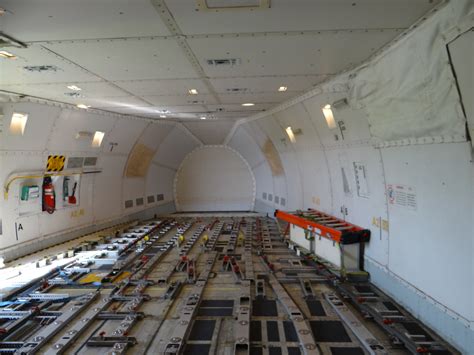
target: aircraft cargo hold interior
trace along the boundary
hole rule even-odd
[[[0,354],[219,354],[253,355],[474,354],[474,175],[472,137],[474,133],[474,1],[465,0],[0,0],[0,179],[3,190],[0,200]]]

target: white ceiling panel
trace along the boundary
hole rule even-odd
[[[15,36],[19,40],[26,42],[33,41],[79,39],[110,38],[161,35],[168,35],[169,31],[156,12],[149,0],[79,0],[38,0],[32,1],[2,0],[2,7],[6,8],[9,12],[7,16],[2,17],[3,24],[3,31]]]
[[[202,11],[197,11],[196,1],[184,0],[168,0],[166,2],[181,30],[186,34],[261,32],[288,31],[318,30],[331,29],[389,28],[407,27],[424,14],[439,1],[417,0],[360,0],[356,1],[340,0],[272,0],[270,9],[253,11],[241,10],[212,12]]]
[[[146,102],[141,99],[130,96],[119,96],[117,97],[87,97],[76,99],[74,99],[74,102],[79,102],[93,107],[94,108],[125,108],[138,109],[138,107],[146,105]]]
[[[211,95],[203,95],[199,94],[200,95],[169,95],[141,96],[146,100],[152,104],[157,106],[170,105],[174,106],[187,105],[199,105],[216,104],[217,102],[215,98]]]
[[[191,79],[166,80],[148,80],[118,81],[115,82],[117,85],[136,95],[142,95],[146,96],[157,95],[187,95],[189,89],[197,89],[200,94],[207,94],[209,93],[208,89],[202,80],[198,79]]]
[[[27,48],[8,48],[8,51],[17,56],[17,59],[12,60],[0,59],[0,85],[17,84],[49,83],[60,82],[89,81],[97,81],[96,77],[82,70],[78,67],[70,63],[63,61],[53,54],[45,50],[40,45],[35,45]],[[53,66],[57,70],[45,71],[42,72],[25,70],[24,66]]]
[[[324,75],[337,73],[351,64],[359,63],[386,43],[394,36],[389,32],[351,33],[341,32],[339,33],[302,36],[280,36],[233,38],[214,38],[210,39],[204,38],[192,39],[188,41],[208,76],[212,77],[221,76],[243,76],[309,74],[315,75],[317,74]],[[240,59],[240,64],[215,66],[207,64],[207,59],[232,58]]]
[[[265,103],[274,104],[291,98],[303,92],[296,92],[292,91],[280,92],[275,91],[275,92],[254,93],[234,94],[219,94],[219,99],[220,97],[222,103],[227,104],[257,103]],[[245,107],[241,107],[240,110],[243,111]]]
[[[113,100],[123,102],[121,99],[125,96],[127,96],[123,91],[105,82],[89,82],[85,83],[69,82],[67,83],[56,83],[34,84],[23,84],[1,85],[2,89],[7,91],[27,94],[31,96],[41,97],[74,104],[82,103],[86,100],[93,101],[95,106],[96,102],[101,100],[105,102]],[[67,88],[67,86],[73,84],[81,88],[81,91],[74,91]]]
[[[235,122],[231,121],[205,120],[207,121],[201,122],[196,121],[183,123],[195,136],[196,136],[205,144],[222,144],[224,140],[230,131]]]
[[[248,92],[276,92],[280,86],[286,86],[289,91],[297,91],[295,92],[306,90],[311,87],[318,84],[332,76],[324,75],[308,75],[292,76],[275,75],[271,76],[234,77],[228,78],[214,78],[210,79],[211,83],[218,93],[227,93],[229,89],[247,89]]]
[[[124,40],[79,41],[47,44],[47,47],[65,57],[108,80],[113,81],[121,80],[190,78],[196,77],[195,71],[174,39],[132,39]]]

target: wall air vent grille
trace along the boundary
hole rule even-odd
[[[144,203],[144,198],[137,198],[136,201],[136,205],[138,206],[142,206]]]
[[[84,165],[85,167],[89,167],[96,166],[97,162],[97,157],[86,157],[84,160]]]
[[[286,204],[286,199],[285,198],[281,198],[280,201],[281,206],[285,206]]]
[[[240,65],[240,59],[235,58],[232,58],[228,59],[207,59],[207,64],[211,66],[231,66]]]
[[[279,204],[280,201],[278,200],[280,200],[278,196],[275,196],[274,199],[275,204]]]
[[[273,200],[273,195],[272,194],[268,194],[268,201],[272,202]]]
[[[164,199],[164,195],[162,194],[158,194],[157,197],[157,201],[163,201]]]
[[[125,208],[132,208],[133,206],[133,200],[126,200],[125,203]]]
[[[267,193],[265,192],[262,193],[262,197],[265,201],[267,198]]]
[[[53,65],[39,65],[37,66],[24,66],[23,68],[28,71],[33,72],[56,72],[61,69]]]
[[[150,204],[155,202],[155,198],[154,195],[151,195],[147,197],[147,203]]]
[[[73,169],[82,168],[84,162],[84,158],[82,157],[69,157],[67,163],[67,169]]]

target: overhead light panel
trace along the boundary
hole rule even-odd
[[[283,92],[287,91],[288,87],[286,86],[280,86],[278,89],[279,92]]]
[[[90,106],[83,104],[77,104],[77,107],[83,109],[87,109],[91,107],[92,106]]]
[[[79,87],[75,85],[70,85],[66,87],[69,89],[75,91],[79,91],[83,90]]]
[[[12,116],[10,126],[10,133],[13,135],[23,135],[25,130],[28,117],[28,114],[22,113],[13,113]]]
[[[163,114],[162,115],[161,113],[160,118],[166,118],[167,116]]]
[[[188,90],[189,94],[193,95],[197,95],[198,94],[198,90],[196,89],[190,89]]]
[[[246,107],[250,107],[256,105],[253,103],[243,103],[242,106]]]
[[[330,104],[326,104],[322,109],[323,114],[326,120],[329,129],[333,129],[337,127],[336,121],[335,121],[331,105]]]
[[[291,126],[289,126],[286,128],[286,132],[291,142],[294,143],[296,142],[295,134],[294,133]]]
[[[100,147],[105,134],[105,133],[100,131],[96,131],[93,138],[91,146],[94,147]]]
[[[17,59],[17,56],[7,51],[3,50],[1,51],[0,52],[0,57],[7,59]]]
[[[207,117],[205,116],[201,116],[200,119],[203,120],[207,119]]]

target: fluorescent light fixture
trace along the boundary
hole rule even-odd
[[[13,113],[12,116],[10,126],[10,133],[13,135],[23,135],[24,133],[28,117],[28,114],[22,113]]]
[[[287,91],[288,87],[287,89],[287,86],[280,86],[278,89],[279,92],[283,92]]]
[[[286,132],[291,142],[294,143],[296,142],[296,139],[293,131],[291,126],[289,126],[286,128]]]
[[[7,51],[2,50],[1,52],[0,50],[0,57],[7,59],[16,59],[17,57],[13,54]]]
[[[79,87],[75,85],[70,85],[66,87],[69,89],[75,91],[79,91],[83,90]]]
[[[242,106],[247,107],[253,106],[256,104],[252,103],[243,103]]]
[[[94,147],[100,147],[105,134],[105,133],[100,131],[96,131],[93,138],[91,146]]]
[[[198,90],[196,89],[190,89],[188,90],[189,94],[193,95],[197,95],[198,94]]]
[[[162,115],[161,113],[160,118],[166,118],[167,116],[163,114]]]
[[[333,129],[337,127],[336,121],[335,121],[331,105],[327,104],[322,109],[323,114],[326,120],[329,129]]]
[[[87,109],[91,107],[92,106],[90,106],[83,104],[77,104],[77,107],[83,109]]]
[[[202,120],[204,120],[208,117],[204,116],[201,116],[200,119]]]

